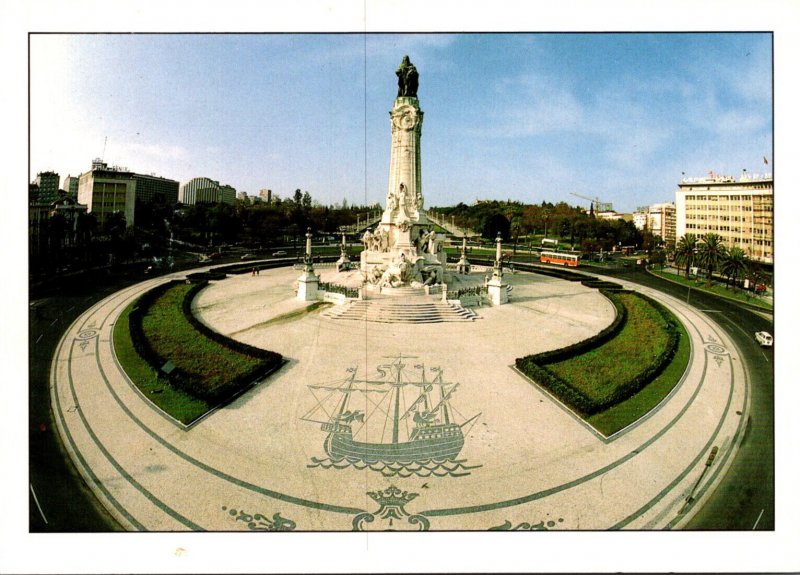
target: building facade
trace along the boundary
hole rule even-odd
[[[125,216],[127,228],[134,226],[135,203],[155,203],[173,206],[178,200],[179,182],[154,175],[138,174],[117,166],[110,167],[100,159],[95,159],[92,164],[92,170],[78,176],[77,195],[78,201],[87,206],[89,212],[95,215],[99,225],[102,225],[110,213],[120,212]]]
[[[632,220],[636,229],[641,231],[646,229],[648,225],[648,216],[649,208],[638,208],[637,211],[632,214]]]
[[[62,188],[67,194],[70,198],[77,198],[77,193],[79,181],[79,178],[74,176],[69,175],[64,178]]]
[[[683,178],[679,184],[676,193],[676,238],[689,234],[701,237],[708,233],[718,234],[727,247],[739,246],[754,260],[769,264],[774,263],[773,194],[772,174],[750,174],[745,171],[738,180],[730,176],[721,176],[710,173],[705,178]]]
[[[36,201],[40,203],[50,203],[59,199],[60,179],[59,174],[51,171],[39,172],[33,183],[37,188],[37,196]]]
[[[178,202],[179,188],[179,182],[177,181],[153,175],[133,174],[136,181],[136,203],[153,203],[173,206]]]
[[[227,185],[220,185],[219,182],[206,177],[198,177],[190,180],[180,186],[178,197],[178,201],[186,205],[192,205],[200,203],[226,203],[231,205],[235,205],[236,193],[235,188]]]
[[[660,203],[649,206],[647,217],[647,227],[652,234],[660,236],[666,245],[674,246],[676,241],[676,207],[674,203]]]
[[[108,168],[106,164],[93,164],[93,169],[79,176],[78,193],[78,202],[87,206],[88,212],[94,215],[99,226],[103,225],[111,214],[118,212],[125,216],[126,227],[131,228],[134,224],[136,189],[136,182],[133,173],[117,167]]]

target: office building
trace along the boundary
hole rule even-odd
[[[40,203],[49,203],[59,199],[59,187],[60,181],[59,174],[51,171],[39,172],[33,183],[36,187],[37,196],[36,201]],[[31,190],[29,187],[29,195]]]
[[[127,228],[134,226],[135,204],[156,203],[166,205],[174,205],[178,199],[179,182],[154,175],[137,174],[123,167],[109,166],[100,159],[95,159],[92,164],[92,170],[80,175],[78,179],[78,201],[88,207],[88,211],[97,217],[98,224],[102,225],[109,213],[120,212],[125,216]]]
[[[740,178],[716,175],[710,172],[707,177],[682,178],[676,193],[676,239],[690,233],[699,238],[708,233],[717,233],[727,247],[740,246],[750,258],[763,263],[774,264],[773,199],[773,183],[772,174],[751,174],[745,171]]]
[[[660,236],[664,243],[669,246],[674,246],[676,241],[676,208],[674,203],[660,203],[649,206],[647,216],[647,229],[654,235]]]
[[[231,205],[235,205],[236,192],[235,188],[227,185],[220,185],[219,182],[206,177],[196,177],[181,185],[178,198],[180,202],[186,205],[192,205],[202,203],[226,203]]]

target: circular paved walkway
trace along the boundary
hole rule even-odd
[[[164,415],[136,390],[116,361],[111,341],[114,320],[129,302],[156,285],[182,274],[146,281],[112,295],[88,310],[65,333],[52,363],[52,403],[62,440],[92,490],[125,528],[136,530],[271,530],[334,531],[400,529],[462,530],[513,529],[656,529],[681,527],[731,461],[747,420],[748,386],[738,351],[710,319],[671,297],[632,284],[628,285],[666,304],[685,323],[692,342],[691,367],[671,395],[648,417],[610,439],[601,436],[511,368],[516,357],[566,345],[594,334],[611,322],[614,308],[595,290],[574,283],[522,272],[506,277],[515,288],[509,306],[478,308],[476,321],[417,325],[392,325],[331,319],[317,311],[283,322],[274,318],[303,306],[293,299],[292,283],[298,272],[285,268],[213,282],[195,301],[196,314],[213,328],[245,342],[282,353],[290,362],[266,381],[187,430]],[[460,383],[450,402],[464,420],[479,414],[467,432],[457,468],[404,470],[328,465],[323,444],[327,434],[304,418],[320,399],[308,385],[324,385],[355,367],[361,377],[398,354],[414,358],[406,363],[442,368],[446,380]],[[719,450],[711,467],[705,465],[714,446]]]

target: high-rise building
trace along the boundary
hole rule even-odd
[[[231,205],[235,205],[236,193],[236,189],[229,185],[220,185],[220,194],[221,192],[220,201],[223,203]]]
[[[674,203],[660,203],[649,206],[648,210],[647,227],[652,234],[660,236],[667,245],[674,246],[676,241],[676,208]]]
[[[66,192],[69,197],[73,198],[77,198],[77,193],[79,181],[79,178],[74,176],[69,175],[64,178],[62,189]]]
[[[37,201],[40,203],[49,203],[59,199],[59,187],[60,181],[59,174],[51,171],[39,172],[33,183],[38,187],[38,196]]]
[[[133,227],[134,223],[136,188],[136,182],[132,173],[122,168],[115,167],[109,168],[104,163],[98,164],[94,163],[91,171],[79,175],[78,196],[78,201],[87,206],[88,212],[94,215],[101,227],[112,213],[121,213],[125,218],[127,227]]]
[[[773,179],[771,173],[761,175],[744,172],[738,180],[733,177],[716,175],[710,172],[707,177],[681,179],[676,192],[676,238],[689,234],[701,237],[708,233],[718,234],[727,247],[740,246],[753,260],[772,264],[774,255],[773,208]]]
[[[271,203],[272,199],[272,190],[270,189],[261,189],[259,193],[259,196],[263,202],[270,203]]]
[[[173,205],[178,202],[179,188],[179,182],[161,177],[153,175],[133,174],[136,181],[136,203],[152,203],[166,205]]]
[[[632,215],[632,220],[636,229],[641,230],[639,231],[646,229],[648,226],[648,217],[649,207],[639,207]]]
[[[135,203],[155,203],[174,206],[178,199],[179,182],[154,175],[138,174],[117,166],[110,167],[99,158],[92,161],[92,171],[79,175],[78,182],[78,201],[88,206],[88,211],[96,216],[98,223],[102,224],[109,213],[120,212],[125,216],[127,228],[134,226]]]
[[[179,191],[178,200],[182,203],[188,205],[192,205],[200,203],[226,203],[231,205],[235,204],[236,192],[235,188],[228,185],[220,185],[219,182],[206,177],[196,177],[181,185]]]

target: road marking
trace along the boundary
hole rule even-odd
[[[763,515],[764,511],[764,509],[762,509],[754,525],[753,526],[752,530],[755,530],[760,520]]]
[[[769,360],[763,350],[761,350],[762,356],[764,357],[765,361],[769,362]]]
[[[65,311],[68,312],[74,309],[75,307],[74,305],[72,306]]]
[[[33,496],[34,501],[46,525],[48,522],[45,516],[39,503],[33,488],[32,484],[28,484],[30,485],[30,490]]]
[[[58,318],[57,318],[49,325],[52,326],[58,321]]]
[[[44,334],[40,334],[40,335],[37,339],[35,343],[36,344],[38,344],[41,339],[42,339],[43,335]]]
[[[698,311],[709,313],[725,313],[721,310],[705,309],[701,309]]]

